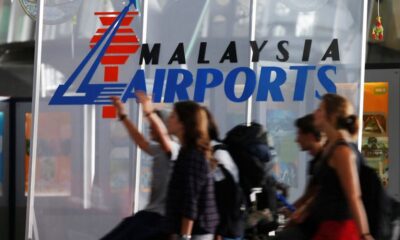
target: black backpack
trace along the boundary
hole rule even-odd
[[[269,174],[268,164],[271,160],[270,151],[267,140],[267,133],[260,124],[253,122],[249,126],[245,125],[239,125],[230,130],[223,141],[239,170],[240,184],[245,195],[249,196],[252,188],[261,187],[265,184]]]
[[[351,144],[344,142],[340,142],[339,144],[349,145],[357,155],[359,166],[359,170],[360,186],[362,194],[362,199],[367,216],[371,235],[378,240],[389,240],[391,239],[394,216],[392,207],[395,200],[388,196],[375,170],[367,165],[365,160],[355,144]]]
[[[356,152],[360,160],[359,173],[362,196],[362,199],[368,219],[369,226],[372,236],[376,239],[383,240],[387,240],[391,239],[392,229],[392,212],[391,205],[392,207],[391,199],[386,192],[384,188],[376,171],[367,165],[364,158],[360,152],[352,146]]]

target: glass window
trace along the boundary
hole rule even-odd
[[[307,161],[311,156],[301,153],[295,142],[296,130],[294,123],[296,119],[314,111],[318,105],[320,100],[316,96],[317,92],[321,96],[328,91],[321,76],[326,65],[334,66],[335,71],[325,71],[326,75],[334,83],[336,92],[348,98],[358,110],[359,104],[359,90],[361,73],[360,64],[362,31],[362,5],[343,1],[316,1],[310,0],[301,2],[290,0],[276,2],[264,1],[258,1],[257,5],[256,32],[256,40],[260,46],[263,41],[269,40],[260,54],[260,61],[256,63],[257,75],[261,77],[258,81],[259,86],[270,86],[270,88],[264,87],[259,99],[253,99],[253,119],[260,122],[266,126],[272,141],[277,151],[277,166],[275,170],[278,179],[292,186],[290,198],[294,200],[302,194],[305,185]],[[330,46],[337,43],[339,54],[336,59],[332,57],[324,57],[327,53]],[[287,55],[282,54],[282,47],[287,50]],[[277,82],[283,83],[275,87],[271,87]]]

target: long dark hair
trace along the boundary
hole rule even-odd
[[[192,101],[185,101],[181,102],[174,103],[174,109],[178,117],[184,128],[183,140],[182,145],[183,149],[193,148],[203,153],[205,158],[209,161],[213,160],[212,159],[212,149],[210,144],[210,140],[208,132],[208,127],[207,114],[205,110],[198,104]]]
[[[348,115],[348,110],[351,106],[351,103],[345,98],[339,95],[330,93],[326,94],[322,97],[322,102],[324,103],[325,111],[329,119],[332,120],[337,130],[338,129],[342,129],[346,130],[353,135],[357,134],[358,130],[358,123],[357,116],[353,114]]]
[[[211,112],[205,107],[203,107],[207,115],[208,125],[208,132],[210,139],[211,140],[220,141],[219,136],[219,130],[215,120]]]

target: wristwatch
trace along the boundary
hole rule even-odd
[[[180,236],[180,240],[190,240],[191,239],[191,235],[185,234],[184,234]]]
[[[127,118],[127,114],[120,114],[118,117],[120,122],[121,121],[122,121]]]

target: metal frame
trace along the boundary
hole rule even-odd
[[[139,200],[140,178],[139,174],[135,173],[140,172],[142,153],[141,149],[138,147],[136,147],[136,165],[134,170],[135,174],[134,175],[135,179],[134,184],[134,190],[133,192],[134,196],[133,209],[133,213],[136,213],[139,209]],[[148,2],[147,0],[143,0],[143,10],[142,14],[143,18],[142,26],[142,43],[148,42],[147,41],[147,36],[148,14]],[[137,125],[140,132],[143,132],[143,114],[142,107],[143,106],[139,105],[137,111]],[[146,66],[144,61],[140,67],[140,69],[142,69],[145,71]]]
[[[255,40],[256,22],[257,14],[256,16],[257,10],[257,0],[251,0],[250,5],[250,41],[254,41]],[[252,108],[253,102],[253,98],[252,96],[247,100],[246,105],[246,124],[250,124],[252,120],[252,114],[253,110]],[[256,70],[255,68],[256,64],[252,61],[253,53],[252,48],[250,48],[249,65],[250,69]]]
[[[361,73],[360,77],[361,81],[360,83],[359,100],[359,111],[358,116],[362,116],[363,112],[364,98],[364,93],[365,71],[365,61],[366,63],[367,36],[368,32],[367,31],[367,27],[369,26],[367,21],[368,19],[368,1],[363,1],[363,23],[364,23],[362,27],[362,39],[361,60],[361,67],[360,65]],[[359,131],[358,136],[358,148],[361,149],[362,139],[362,131]],[[362,125],[363,123],[362,118],[359,118],[359,123],[360,129],[362,129]]]
[[[41,73],[42,51],[42,46],[44,6],[44,0],[38,0],[38,15],[36,23],[36,36],[35,49],[34,80],[32,96],[32,118],[31,141],[30,150],[31,154],[30,158],[29,179],[30,179],[29,186],[28,198],[27,203],[27,219],[25,229],[25,239],[32,239],[33,232],[33,228],[36,228],[35,235],[35,240],[39,239],[34,211],[34,202],[33,189],[35,189],[35,178],[33,177],[36,170],[37,141],[38,115],[39,111],[40,79]]]

